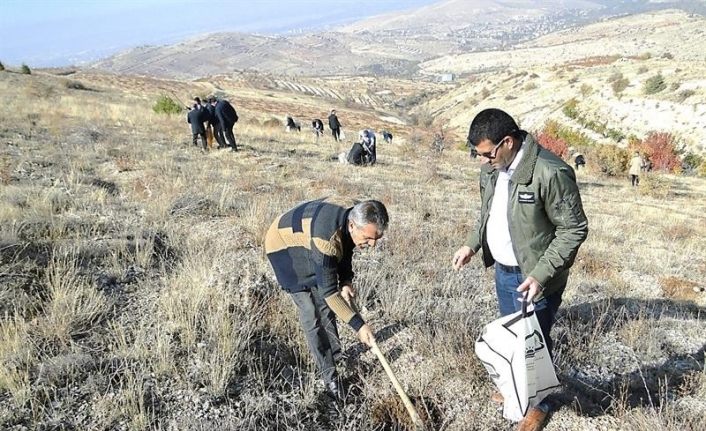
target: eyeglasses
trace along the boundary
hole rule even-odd
[[[499,142],[495,145],[491,151],[482,153],[481,152],[477,152],[478,155],[482,157],[487,159],[491,159],[491,160],[496,158],[496,154],[499,147],[506,142],[506,137]]]

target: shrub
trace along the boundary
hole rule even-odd
[[[667,86],[663,76],[661,74],[657,74],[647,79],[643,87],[643,92],[646,94],[654,94],[663,91]]]
[[[682,102],[683,102],[688,98],[694,95],[695,91],[691,89],[686,89],[677,93],[677,101]]]
[[[65,81],[65,87],[68,89],[81,90],[88,91],[91,90],[82,83],[78,81],[69,80],[71,81]]]
[[[611,86],[613,91],[615,95],[619,95],[620,94],[627,88],[629,84],[629,80],[626,78],[620,78],[620,79],[613,81]]]
[[[21,73],[24,74],[31,74],[31,70],[30,69],[27,65],[23,63],[21,67]]]
[[[153,107],[153,111],[156,113],[171,114],[177,114],[182,111],[182,107],[176,102],[171,98],[165,95],[161,95]]]
[[[683,157],[682,162],[682,168],[684,172],[689,174],[693,174],[697,173],[699,168],[706,160],[701,156],[697,154],[689,152]]]
[[[481,91],[480,95],[482,99],[484,99],[488,98],[491,94],[490,90],[488,90],[485,86]]]
[[[272,118],[268,119],[263,122],[263,127],[274,128],[281,128],[285,125],[283,123],[280,119],[272,117],[274,118]]]
[[[529,82],[524,86],[524,90],[527,91],[533,90],[538,88],[538,86],[537,84],[533,82]]]
[[[4,71],[5,69],[5,68],[2,62],[0,62],[0,71]]]
[[[576,119],[579,115],[578,108],[578,101],[574,98],[572,98],[565,103],[562,109],[562,112],[568,117],[572,119]]]
[[[621,175],[625,172],[629,159],[629,152],[626,150],[613,145],[599,145],[590,153],[590,157],[596,167],[597,166],[600,172],[609,176],[617,176]]]
[[[662,58],[665,59],[672,59],[674,58],[672,54],[670,52],[666,52],[662,54]]]
[[[670,86],[670,90],[673,91],[677,91],[679,89],[680,85],[681,84],[677,82],[673,82]]]
[[[706,160],[704,160],[704,162],[698,167],[696,171],[696,175],[700,177],[706,178]]]
[[[537,134],[537,139],[540,145],[554,154],[563,159],[567,157],[568,153],[568,147],[565,141],[542,131]]]
[[[581,85],[580,90],[581,95],[585,98],[586,97],[590,96],[593,92],[593,88],[588,84],[585,84],[585,83]]]
[[[646,65],[645,67],[644,65],[642,66],[640,66],[637,71],[637,74],[641,74],[645,73],[649,70]]]
[[[648,196],[658,199],[664,199],[669,197],[672,193],[672,183],[666,178],[654,173],[647,173],[640,176],[640,181],[638,189],[638,193],[641,195]]]
[[[652,168],[656,170],[660,170],[668,172],[675,172],[681,168],[681,161],[678,156],[678,151],[676,147],[676,141],[672,134],[664,132],[651,132],[644,141],[640,142],[634,149],[645,155],[652,164]]]
[[[607,78],[607,82],[612,83],[619,80],[623,79],[623,74],[619,71],[615,71]]]
[[[568,147],[586,148],[594,145],[594,141],[592,140],[584,134],[562,125],[555,121],[551,120],[546,122],[542,132],[546,134],[550,137],[564,141]]]

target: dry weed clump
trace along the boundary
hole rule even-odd
[[[692,301],[698,298],[700,294],[699,289],[699,285],[695,282],[678,277],[672,276],[668,276],[659,278],[662,291],[667,298],[678,300],[685,300]]]

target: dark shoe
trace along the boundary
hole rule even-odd
[[[334,381],[326,384],[326,391],[327,395],[335,401],[340,402],[344,400],[345,396],[344,392],[343,392],[341,384]]]
[[[539,408],[534,407],[529,410],[527,414],[522,421],[518,424],[517,431],[539,431],[543,429],[545,420],[548,413]]]
[[[495,391],[491,394],[490,401],[496,404],[503,404],[504,402],[504,398],[502,394],[498,391]]]

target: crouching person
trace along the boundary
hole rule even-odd
[[[267,232],[265,240],[265,251],[280,285],[291,297],[299,312],[300,323],[306,336],[309,349],[322,376],[328,393],[334,400],[342,400],[344,392],[338,379],[335,362],[341,356],[341,348],[336,321],[336,317],[351,326],[363,343],[370,347],[374,341],[373,331],[351,305],[351,300],[355,295],[353,284],[352,256],[354,248],[374,247],[388,226],[388,215],[384,204],[374,200],[363,201],[353,206],[343,206],[332,202],[328,199],[320,199],[301,204],[275,219]]]

